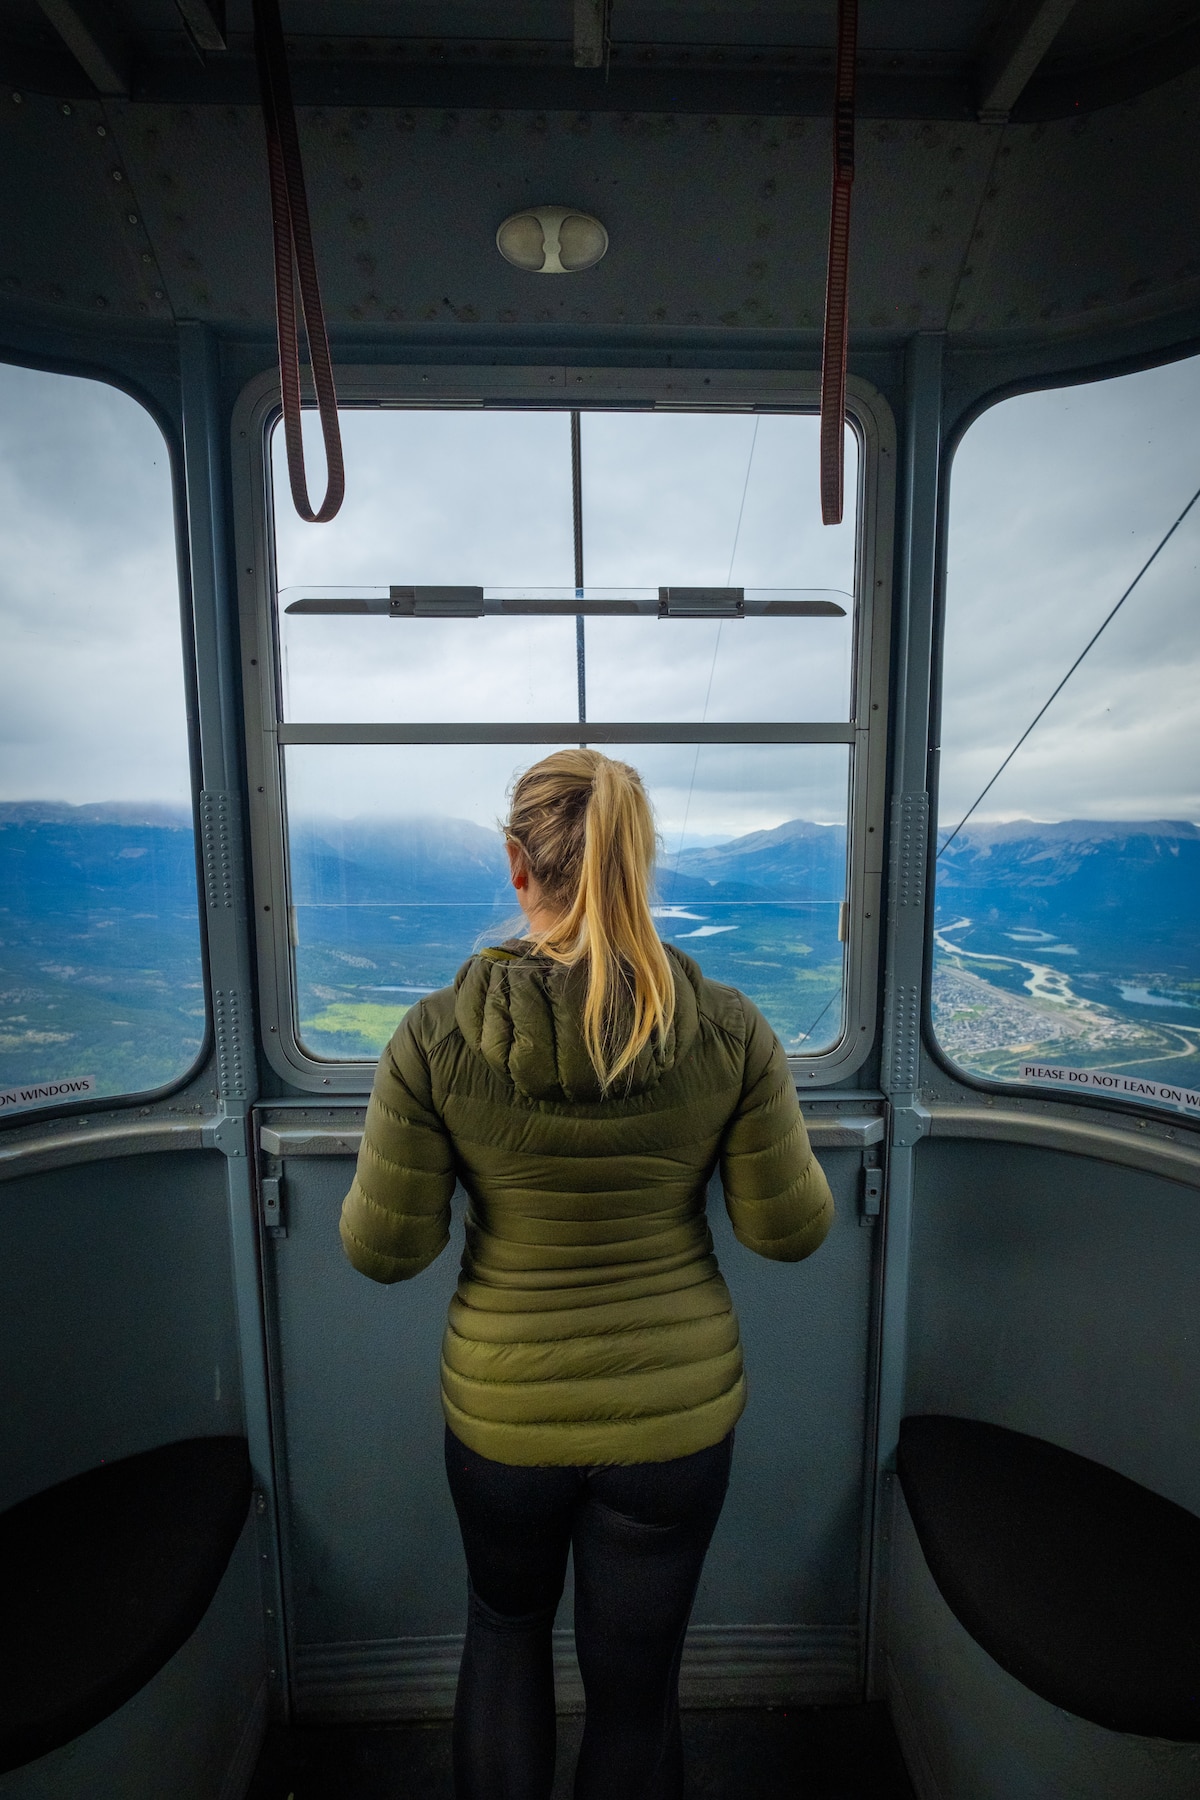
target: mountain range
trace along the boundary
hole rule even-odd
[[[300,905],[354,903],[512,903],[507,861],[500,833],[460,819],[418,816],[380,820],[298,820],[290,828],[294,902]],[[845,828],[796,820],[715,845],[691,847],[660,860],[657,885],[663,902],[825,902],[842,897],[845,879]]]
[[[87,1073],[102,1078],[101,1092],[139,1091],[174,1079],[190,1065],[204,1032],[193,825],[186,809],[125,803],[85,806],[21,801],[0,804],[0,1086]],[[1200,828],[1188,821],[1023,821],[971,825],[944,846],[937,867],[938,968],[955,971],[974,1038],[983,1045],[1015,999],[1028,1008],[1030,968],[1046,963],[1060,991],[1121,1018],[1159,1021],[1186,1036],[1190,995],[1200,992]],[[301,1020],[327,1020],[307,1040],[327,1055],[373,1054],[413,995],[448,980],[476,942],[503,929],[515,911],[499,832],[460,819],[425,817],[357,820],[295,819],[289,828]],[[664,855],[658,871],[661,932],[700,958],[706,970],[755,996],[791,1048],[810,1047],[838,1026],[842,961],[835,904],[845,893],[845,833],[840,827],[795,821]]]
[[[1068,938],[1094,961],[1133,972],[1169,965],[1189,974],[1200,974],[1200,828],[1188,821],[1112,821],[1072,820],[1048,823],[1021,820],[969,826],[942,850],[937,860],[936,913],[944,923],[957,914],[968,914],[976,924],[1040,930]]]
[[[1065,932],[1070,922],[1112,948],[1131,948],[1146,935],[1194,960],[1200,935],[1200,827],[1189,821],[1017,821],[969,826],[942,849],[937,861],[936,906],[943,919],[955,912]],[[164,924],[190,918],[195,905],[195,865],[191,816],[182,809],[121,803],[78,807],[58,803],[0,802],[0,905],[12,920],[112,906],[115,915],[157,909]],[[290,824],[293,900],[302,905],[421,903],[511,904],[503,843],[498,832],[459,818],[415,817],[348,821],[301,819]],[[665,855],[658,868],[659,894],[665,903],[826,903],[844,893],[845,832],[839,827],[794,820],[720,843]]]

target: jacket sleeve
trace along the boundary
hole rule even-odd
[[[736,1237],[748,1248],[775,1261],[800,1261],[819,1247],[831,1227],[835,1207],[826,1177],[812,1151],[783,1047],[763,1016],[747,1001],[746,1073],[741,1101],[727,1128],[722,1147],[720,1165],[727,1206]]]
[[[345,1253],[356,1269],[380,1283],[392,1283],[416,1276],[436,1258],[449,1239],[450,1200],[456,1179],[451,1142],[433,1105],[428,1062],[416,1032],[415,1007],[405,1018],[381,1058],[376,1073],[353,1185],[343,1203],[339,1232]]]

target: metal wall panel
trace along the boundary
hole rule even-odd
[[[464,1622],[465,1570],[442,1467],[442,1421],[438,1392],[438,1356],[446,1306],[456,1280],[461,1246],[461,1194],[451,1244],[433,1266],[410,1283],[386,1289],[366,1281],[344,1260],[337,1237],[337,1215],[354,1167],[349,1157],[290,1158],[285,1165],[287,1237],[270,1241],[271,1278],[277,1314],[280,1406],[285,1421],[292,1626],[298,1646],[358,1646],[460,1633]],[[717,1186],[709,1200],[714,1239],[741,1318],[752,1397],[738,1432],[733,1481],[693,1616],[700,1627],[803,1626],[807,1645],[832,1632],[848,1650],[841,1689],[852,1692],[860,1605],[864,1438],[869,1408],[869,1324],[873,1231],[857,1221],[861,1153],[832,1149],[822,1155],[839,1203],[838,1223],[818,1254],[800,1267],[767,1263],[733,1240]]]
[[[1200,1263],[1200,1204],[1194,1188],[1111,1163],[1015,1143],[929,1142],[920,1146],[912,1245],[907,1412],[954,1412],[1041,1436],[1109,1466],[1200,1513],[1200,1440],[1195,1429],[1196,1392],[1200,1391],[1200,1334],[1196,1328],[1196,1270]]]
[[[224,1159],[211,1152],[136,1155],[16,1178],[0,1184],[0,1416],[0,1509],[90,1467],[186,1436],[240,1432],[243,1428],[238,1345],[231,1277]]]

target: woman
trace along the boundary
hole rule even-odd
[[[342,1208],[342,1244],[357,1269],[383,1283],[417,1275],[445,1246],[456,1179],[469,1195],[461,1279],[450,1308],[441,1361],[447,1470],[469,1571],[468,1625],[455,1709],[454,1758],[458,1800],[547,1800],[553,1781],[556,1731],[550,1631],[574,1547],[576,1640],[587,1705],[575,1800],[677,1800],[683,1789],[677,1683],[684,1632],[728,1480],[734,1428],[746,1400],[738,1328],[705,1221],[705,1188],[718,1161],[735,1235],[751,1249],[776,1260],[797,1261],[819,1247],[833,1218],[829,1187],[811,1152],[784,1052],[763,1016],[739,991],[707,981],[693,961],[658,940],[649,905],[655,834],[646,794],[634,769],[583,747],[550,755],[518,780],[504,836],[529,936],[472,956],[454,982],[410,1009],[379,1063],[354,1184]]]

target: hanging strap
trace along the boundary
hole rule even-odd
[[[344,463],[332,367],[314,254],[299,143],[278,0],[253,0],[255,47],[266,132],[273,230],[278,346],[284,430],[290,486],[297,513],[307,522],[329,522],[337,515],[344,497]],[[297,278],[326,458],[327,478],[325,497],[315,513],[309,499],[301,424],[301,391],[296,292]]]
[[[839,524],[843,516],[844,484],[844,431],[848,328],[848,262],[851,192],[854,176],[854,124],[857,0],[839,0],[836,76],[833,122],[833,178],[822,356],[820,436],[820,483],[823,524]]]

